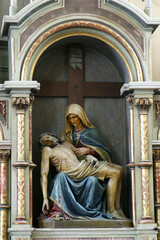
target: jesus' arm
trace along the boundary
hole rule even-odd
[[[43,197],[42,213],[47,214],[49,209],[49,203],[47,195],[47,190],[48,178],[47,180],[49,169],[49,158],[51,149],[48,147],[44,147],[42,151],[41,168],[41,185]]]

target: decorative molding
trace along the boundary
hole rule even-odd
[[[29,106],[30,102],[30,98],[26,97],[13,97],[12,100],[12,104],[16,106],[19,110],[25,110],[23,109],[27,106]]]
[[[160,161],[160,149],[154,149],[152,150],[153,154],[154,160],[159,161]]]
[[[30,96],[30,104],[31,108],[35,99],[35,97],[34,96]]]
[[[136,98],[135,101],[135,105],[144,106],[146,105],[149,106],[153,103],[153,99],[145,98]]]
[[[142,237],[141,240],[155,240],[155,237]]]
[[[160,149],[160,140],[154,140],[153,139],[152,144],[153,149]]]
[[[17,216],[16,220],[22,222],[20,221],[26,220],[25,213],[25,175],[24,168],[21,168],[21,167],[17,169]]]
[[[30,165],[28,164],[30,163],[23,161],[17,161],[17,162],[12,164],[12,166],[16,167],[17,168],[24,168]]]
[[[33,55],[38,47],[50,36],[61,30],[77,27],[83,27],[97,29],[110,35],[118,41],[126,50],[129,54],[133,61],[136,67],[138,81],[142,82],[143,80],[143,74],[142,70],[141,65],[137,56],[137,55],[129,43],[119,34],[107,26],[97,23],[89,21],[74,21],[72,22],[68,22],[54,27],[43,33],[30,47],[28,52],[24,60],[23,66],[22,67],[21,78],[24,82],[26,80],[26,76],[29,63],[30,62]],[[54,40],[49,43],[50,45],[54,42],[56,42],[55,38]],[[43,51],[45,51],[46,47],[46,46],[44,46]],[[87,32],[82,34],[87,36]],[[130,81],[133,81],[133,77],[132,80],[130,77]],[[128,65],[127,61],[124,63]],[[30,76],[30,79],[32,79],[32,76]],[[33,66],[33,68],[35,64],[34,62]],[[64,37],[63,35],[62,38]],[[48,43],[47,45],[48,48]]]
[[[118,7],[127,9],[127,12],[131,12],[131,16],[133,13],[137,15],[137,18],[140,18],[142,22],[143,21],[146,23],[144,24],[148,24],[150,25],[158,23],[157,27],[160,23],[160,19],[159,18],[155,19],[157,18],[152,18],[148,16],[142,11],[141,10],[141,9],[134,4],[130,2],[123,0],[107,0],[104,2],[110,2],[112,4],[116,5]],[[151,27],[156,27],[154,26],[153,26]]]
[[[142,168],[142,175],[141,179],[142,183],[141,181],[142,189],[142,203],[143,201],[142,210],[143,213],[142,220],[146,220],[151,219],[150,212],[150,197],[149,180],[149,173],[148,169],[144,168]]]
[[[10,91],[14,91],[14,93],[28,93],[30,94],[32,90],[36,91],[40,90],[40,83],[39,83],[36,81],[29,81],[25,80],[27,81],[5,81],[3,85],[2,83],[3,90]]]
[[[130,108],[133,108],[134,102],[134,97],[133,96],[129,96],[127,97],[127,101],[128,103]]]
[[[133,168],[134,170],[136,165],[135,162],[131,162],[125,166],[129,167],[128,168],[132,169]]]
[[[132,237],[107,237],[103,238],[99,237],[95,237],[93,238],[66,238],[68,239],[64,238],[53,238],[55,239],[51,238],[45,238],[45,240],[134,240],[134,238]],[[42,238],[35,238],[32,240],[42,240]]]
[[[139,106],[143,109],[144,109],[152,105],[153,103],[153,99],[149,98],[135,98],[135,105],[138,106]]]
[[[7,120],[7,101],[6,100],[4,101],[1,100],[0,103],[0,113],[2,117],[4,124],[6,124]]]
[[[11,207],[9,205],[5,204],[0,204],[0,209],[9,209]]]
[[[140,142],[141,146],[141,162],[149,161],[148,152],[148,119],[147,110],[146,112],[143,108],[141,112],[140,110],[139,116],[140,114],[140,136],[141,144]]]
[[[144,92],[144,91],[147,92],[145,91],[152,92],[160,92],[160,81],[149,81],[145,82],[131,82],[123,85],[120,91],[121,95],[125,95],[129,93],[131,93],[135,91]]]
[[[153,166],[153,164],[148,161],[143,161],[145,162],[140,161],[142,162],[136,164],[136,166],[140,167],[141,168],[149,168]]]
[[[15,238],[15,240],[28,240],[28,238]]]
[[[32,171],[36,166],[37,168],[37,165],[32,162],[31,161],[28,165]]]
[[[0,162],[7,162],[9,158],[10,154],[10,150],[6,149],[0,149]]]

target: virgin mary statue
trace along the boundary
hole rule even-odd
[[[80,162],[87,158],[87,156],[91,156],[91,163],[87,164],[87,168],[76,170],[75,174],[71,176],[63,172],[57,174],[50,185],[49,196],[50,200],[54,203],[52,208],[49,213],[48,217],[53,218],[59,213],[64,219],[71,218],[91,218],[89,219],[98,218],[113,218],[122,219],[125,217],[120,207],[120,198],[123,168],[120,166],[111,163],[111,153],[103,141],[97,129],[91,124],[82,107],[77,104],[72,104],[67,107],[65,115],[65,129],[61,137],[61,141],[67,141],[74,145],[74,154],[76,155]],[[78,176],[76,175],[83,172],[83,178],[79,180]],[[90,167],[94,173],[90,176],[89,172]],[[87,174],[84,174],[85,170]]]

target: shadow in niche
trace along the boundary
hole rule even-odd
[[[84,75],[84,81],[111,82],[124,82],[128,77],[127,73],[121,59],[113,49],[98,40],[87,37],[78,37],[73,39],[69,38],[58,42],[52,46],[51,46],[42,54],[35,67],[33,79],[35,79],[39,82],[52,81],[66,82],[68,78],[68,60],[67,49],[68,43],[79,43],[83,44],[85,68]],[[121,165],[125,168],[125,174],[123,180],[121,202],[122,208],[126,216],[130,218],[131,215],[129,205],[131,206],[131,201],[129,185],[130,174],[126,167],[128,156],[128,138],[126,128],[128,121],[126,118],[125,99],[121,98],[84,98],[84,108],[90,120],[99,130],[107,146],[111,149],[113,158],[113,163]],[[40,183],[40,175],[41,155],[40,150],[38,147],[39,136],[45,132],[51,132],[60,137],[60,135],[65,126],[64,117],[65,110],[68,104],[67,98],[63,97],[36,97],[33,106],[33,162],[38,166],[33,172],[33,226],[38,228],[38,222],[37,218],[41,215],[42,201],[42,195]],[[63,227],[72,227],[85,226],[92,227],[101,226],[108,227],[113,222],[113,227],[131,227],[131,221],[114,221],[109,220],[101,221],[80,221],[76,220],[74,221],[49,222],[49,226],[58,228]],[[47,223],[40,223],[40,226],[45,227]]]

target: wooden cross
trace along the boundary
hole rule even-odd
[[[68,97],[68,104],[75,103],[79,104],[79,105],[83,106],[83,98],[86,97],[93,97],[102,98],[100,97],[109,98],[115,98],[120,97],[120,89],[124,83],[120,82],[84,82],[83,79],[84,68],[83,53],[83,49],[81,45],[79,44],[73,44],[69,46],[68,57],[68,82],[60,82],[46,81],[40,82],[41,84],[41,89],[39,93],[38,92],[38,96],[44,97],[48,96],[53,97]]]

